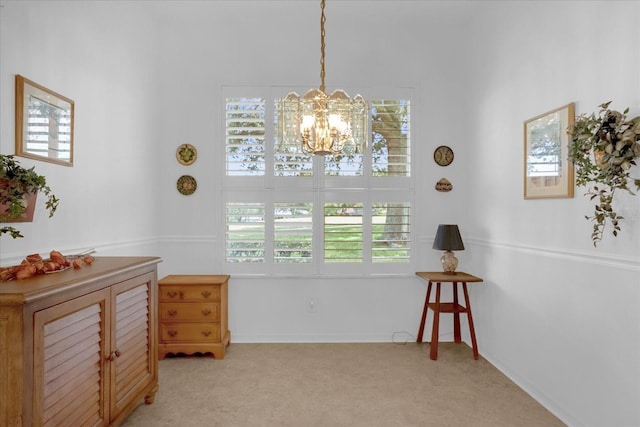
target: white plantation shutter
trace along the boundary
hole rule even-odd
[[[312,156],[303,153],[300,145],[292,146],[283,142],[278,140],[278,132],[274,132],[274,176],[281,177],[306,176],[313,176],[313,160]],[[283,124],[279,122],[280,118],[277,112],[274,116],[274,129]],[[273,108],[277,110],[278,100],[276,100]]]
[[[324,261],[330,263],[361,263],[363,260],[363,207],[362,203],[327,203],[324,207]]]
[[[245,262],[254,263],[263,263],[265,260],[265,208],[264,203],[238,202],[226,202],[226,251],[225,258],[227,263]]]
[[[225,144],[226,160],[226,176],[260,176],[265,174],[265,98],[226,98],[226,120],[225,124],[226,132]]]
[[[312,159],[308,156],[294,152],[287,151],[287,147],[282,147],[277,144],[276,143],[274,161],[274,176],[286,177],[301,176],[313,176],[313,166]]]
[[[274,204],[274,263],[308,263],[312,261],[313,226],[312,219],[312,203],[306,202],[278,202]]]
[[[325,176],[358,177],[364,175],[364,155],[362,152],[358,152],[351,155],[347,155],[327,156],[325,160]]]
[[[372,261],[375,263],[409,263],[411,254],[410,229],[411,212],[410,203],[406,202],[402,203],[390,202],[392,203],[375,203],[372,207]]]
[[[374,176],[411,176],[410,116],[409,100],[372,100],[371,104],[373,119],[372,148],[372,172]]]
[[[372,126],[367,146],[350,155],[328,156],[307,156],[298,147],[281,144],[277,138],[278,115],[275,108],[279,96],[289,91],[276,88],[257,87],[241,88],[225,87],[223,91],[225,103],[225,157],[224,174],[221,178],[225,228],[224,249],[225,270],[235,274],[297,275],[306,276],[404,274],[412,270],[413,257],[411,227],[414,187],[411,166],[410,96],[402,89],[400,97],[386,95],[369,102]],[[244,98],[236,94],[255,94]]]

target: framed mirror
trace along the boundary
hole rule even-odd
[[[569,138],[568,131],[575,119],[574,104],[571,103],[535,117],[524,122],[524,199],[549,198],[573,198],[574,184],[574,170],[572,162],[568,160]]]
[[[16,74],[15,85],[16,102],[15,121],[15,147],[16,155],[68,166],[73,166],[74,101],[21,76]]]

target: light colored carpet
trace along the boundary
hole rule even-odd
[[[565,425],[484,359],[474,360],[471,349],[466,344],[440,343],[437,362],[429,359],[429,344],[355,343],[351,344],[231,344],[224,359],[218,360],[208,357],[175,357],[159,361],[159,391],[153,404],[138,406],[123,425],[127,427],[142,426],[239,426],[457,426],[495,427],[560,426]]]

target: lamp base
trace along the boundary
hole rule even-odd
[[[452,251],[445,251],[441,258],[441,262],[443,269],[444,273],[449,274],[455,274],[455,271],[458,265],[458,260]]]

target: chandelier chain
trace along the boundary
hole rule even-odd
[[[351,99],[345,91],[337,89],[328,95],[325,88],[325,25],[326,21],[325,8],[326,0],[321,0],[320,35],[320,62],[321,68],[320,72],[321,84],[319,88],[313,88],[307,91],[302,97],[296,92],[291,92],[278,103],[278,139],[289,153],[292,149],[297,153],[301,152],[305,155],[342,155],[351,156],[361,152],[366,146],[368,115],[368,107],[364,99],[359,95]]]
[[[324,94],[325,90],[325,23],[326,19],[325,14],[325,0],[322,0],[321,3],[321,11],[322,9],[320,25],[321,23],[321,61],[320,59],[321,67],[321,71],[320,75],[321,79],[321,84],[320,89]]]

